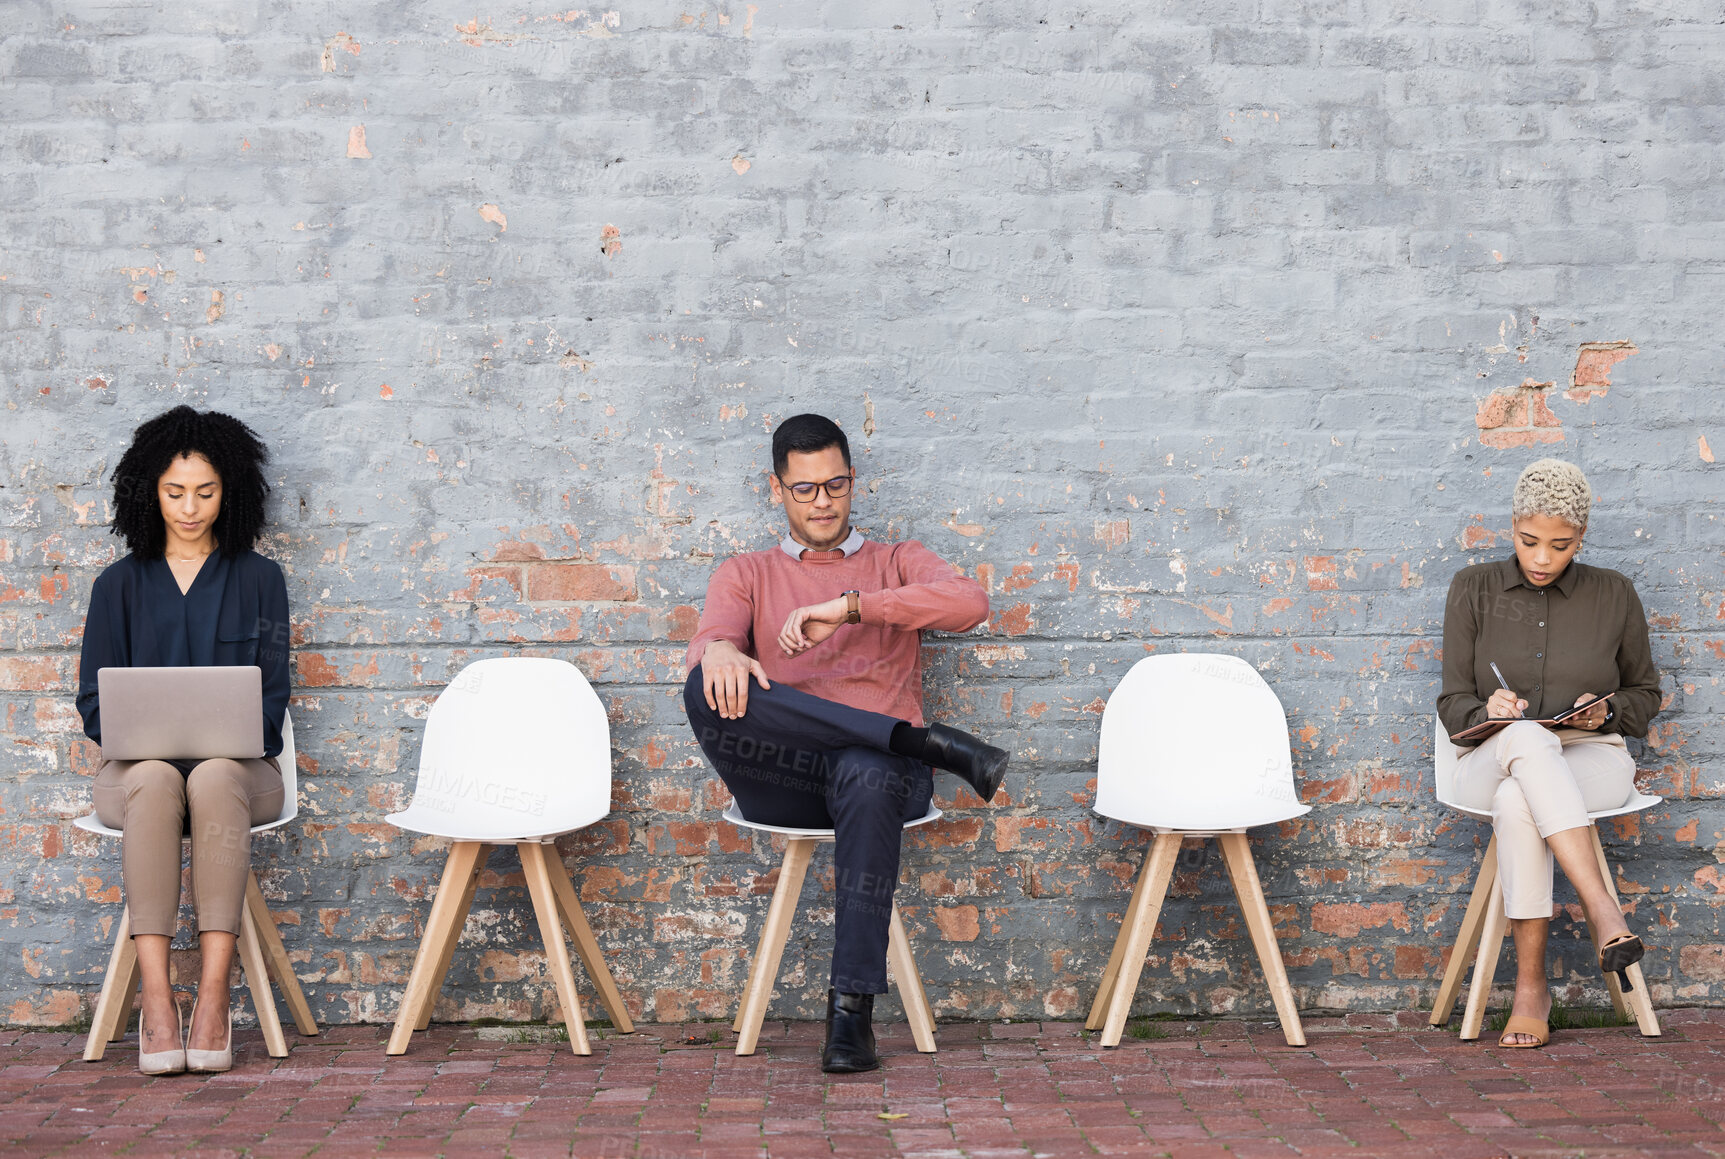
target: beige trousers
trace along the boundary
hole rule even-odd
[[[1497,856],[1506,914],[1511,919],[1551,918],[1553,911],[1553,858],[1544,838],[1561,831],[1590,825],[1587,813],[1622,806],[1633,792],[1635,765],[1621,736],[1572,729],[1552,730],[1530,722],[1520,722],[1507,727],[1464,755],[1457,766],[1454,786],[1458,805],[1492,814],[1497,843]]]
[[[180,897],[182,836],[191,835],[191,885],[198,930],[238,934],[250,866],[251,826],[279,818],[285,792],[276,758],[244,760],[214,759],[200,762],[187,774],[166,761],[104,761],[92,786],[95,810],[103,825],[122,830],[122,861],[124,892],[130,912],[132,934],[175,935]]]

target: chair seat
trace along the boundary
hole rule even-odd
[[[1601,820],[1642,811],[1662,802],[1662,796],[1642,794],[1637,790],[1632,792],[1630,798],[1621,806],[1609,809],[1589,812],[1588,817],[1591,824]],[[1440,796],[1438,803],[1470,818],[1489,823],[1493,819],[1490,812],[1469,808],[1452,801],[1443,800]]]
[[[1259,809],[1243,809],[1240,802],[1224,802],[1225,808],[1173,814],[1159,812],[1153,817],[1147,815],[1123,816],[1092,808],[1098,816],[1147,829],[1203,834],[1244,831],[1251,828],[1283,822],[1310,812],[1311,806],[1285,802],[1266,802],[1267,807]]]
[[[525,819],[499,824],[484,824],[489,818],[470,820],[442,811],[411,804],[406,810],[386,815],[385,820],[403,830],[459,841],[493,844],[506,844],[549,839],[585,828],[603,818],[604,814],[570,824],[573,819],[565,817],[548,820],[546,829],[535,828]]]
[[[831,828],[800,828],[774,825],[752,821],[742,815],[734,799],[722,812],[722,819],[740,827],[781,834],[794,838],[821,840],[833,840],[836,831]],[[941,819],[943,811],[931,803],[928,812],[921,817],[903,823],[904,830],[919,826]]]
[[[95,812],[75,819],[72,823],[74,827],[104,837],[123,838],[123,831],[102,824]],[[290,816],[249,827],[253,835],[271,830],[287,823],[294,818]],[[182,834],[182,841],[190,841],[190,834]]]

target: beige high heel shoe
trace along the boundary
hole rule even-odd
[[[228,1071],[232,1066],[232,1010],[230,1004],[227,1014],[227,1037],[223,1049],[212,1051],[195,1049],[188,1047],[185,1052],[185,1069],[192,1073],[216,1073]],[[195,999],[193,1009],[192,1020],[195,1025],[197,1003]]]
[[[142,1047],[146,1037],[143,1013],[139,1011],[139,1043],[138,1066],[140,1073],[151,1076],[184,1073],[187,1069],[187,1051],[182,1047],[163,1051],[145,1052]],[[177,1001],[174,1005],[179,1042],[184,1043],[184,1024]]]

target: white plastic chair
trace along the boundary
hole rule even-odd
[[[1285,821],[1309,812],[1295,792],[1285,715],[1274,692],[1245,659],[1219,654],[1190,653],[1149,656],[1137,662],[1111,694],[1101,722],[1095,813],[1153,831],[1157,836],[1144,861],[1085,1027],[1102,1030],[1103,1046],[1119,1044],[1183,838],[1216,836],[1289,1046],[1306,1043],[1246,833],[1247,828]]]
[[[754,822],[744,817],[734,800],[722,812],[723,819],[739,827],[787,836],[785,853],[765,923],[733,1029],[739,1035],[735,1053],[743,1057],[754,1053],[813,850],[818,843],[835,840],[835,830],[784,827]],[[888,959],[918,1052],[935,1053],[934,1020],[906,934],[895,897],[889,925]],[[940,819],[943,812],[931,803],[925,816],[903,823],[905,831]]]
[[[1432,1027],[1444,1028],[1452,1015],[1468,960],[1473,959],[1474,969],[1459,1037],[1464,1040],[1476,1040],[1482,1031],[1489,996],[1508,923],[1499,880],[1495,833],[1489,841],[1429,1019]],[[1440,804],[1476,820],[1492,823],[1491,813],[1462,806],[1455,800],[1454,775],[1464,751],[1451,742],[1441,720],[1436,718],[1434,735],[1435,797]],[[1634,1017],[1643,1036],[1658,1036],[1662,1033],[1638,962],[1627,970],[1634,991],[1625,996],[1614,973],[1604,975],[1615,1010],[1620,1018]],[[1633,789],[1630,799],[1620,807],[1588,813],[1595,854],[1608,892],[1617,900],[1612,871],[1606,857],[1596,822],[1612,817],[1638,812],[1663,801]],[[1589,932],[1597,951],[1599,936],[1589,920]]]
[[[578,1056],[591,1053],[561,923],[567,923],[577,951],[616,1028],[627,1033],[634,1028],[553,842],[557,837],[592,825],[610,812],[611,760],[607,714],[581,671],[559,659],[515,657],[480,660],[465,667],[437,698],[427,720],[414,796],[408,808],[385,818],[402,829],[453,840],[387,1050],[402,1055],[416,1029],[425,1029],[449,968],[487,856],[497,844],[516,845],[573,1050]]]
[[[289,1052],[270,987],[272,977],[280,988],[299,1032],[310,1037],[320,1033],[253,872],[248,868],[245,905],[242,910],[238,949],[243,971],[269,1055],[280,1058]],[[98,998],[83,1056],[88,1062],[102,1059],[107,1045],[123,1036],[142,975],[130,932],[129,905],[122,911],[103,986]],[[297,816],[297,775],[292,721],[285,712],[282,729],[283,749],[278,759],[284,787],[282,814],[273,821],[250,827],[253,835],[284,825]],[[74,826],[103,837],[122,838],[122,831],[104,826],[94,812],[73,821]]]

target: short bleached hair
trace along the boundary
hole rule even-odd
[[[1517,520],[1536,515],[1559,519],[1582,531],[1586,530],[1592,499],[1591,487],[1580,468],[1566,461],[1549,458],[1533,462],[1521,474],[1514,488],[1512,503],[1512,517]]]

